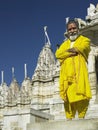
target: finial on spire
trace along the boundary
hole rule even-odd
[[[66,25],[68,23],[69,19],[69,17],[64,18],[66,19]]]
[[[12,79],[16,78],[15,77],[14,71],[14,67],[12,67]]]
[[[24,64],[24,68],[25,80],[27,77],[27,64]]]
[[[5,83],[4,82],[4,71],[1,71],[1,84]]]
[[[47,26],[44,26],[45,38],[46,39],[47,37],[47,42],[46,41],[45,39],[45,43],[46,43],[49,45],[51,45],[49,37],[47,31]]]

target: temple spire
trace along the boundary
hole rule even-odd
[[[45,38],[45,44],[51,45],[49,37],[47,31],[47,26],[44,26]],[[47,43],[46,41],[47,38]]]
[[[24,64],[24,70],[25,80],[27,77],[27,64]]]

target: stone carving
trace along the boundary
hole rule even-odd
[[[98,22],[98,3],[96,6],[92,4],[89,5],[91,6],[87,8],[87,13],[86,20],[88,25],[93,24]]]
[[[89,73],[94,72],[95,72],[95,56],[97,56],[98,54],[97,49],[98,51],[98,47],[91,46],[91,50],[89,55],[88,64],[88,69]],[[90,62],[91,61],[93,62]]]
[[[87,10],[87,15],[91,16],[95,15],[95,5],[94,5],[90,3],[90,6]]]
[[[8,101],[8,87],[6,83],[4,82],[3,82],[0,87],[0,102],[1,106],[0,107],[4,107],[4,105],[6,105]]]
[[[98,3],[96,6],[96,12],[98,12]]]
[[[58,60],[56,61],[55,70],[56,74],[59,75],[60,69],[60,62]]]
[[[85,21],[80,18],[75,18],[78,22],[79,23],[79,27],[80,29],[86,26],[87,25]]]
[[[35,68],[34,75],[33,74],[32,79],[38,78],[39,80],[39,78],[43,79],[47,78],[51,78],[51,75],[52,77],[54,70],[53,72],[55,63],[55,58],[53,53],[50,47],[50,44],[45,44],[39,55],[39,56],[36,69]]]
[[[9,92],[8,90],[9,94],[9,100],[10,104],[14,104],[13,105],[17,104],[17,99],[19,91],[19,85],[16,79],[14,78],[11,83],[9,87]]]
[[[31,101],[32,89],[32,85],[31,81],[29,77],[27,77],[27,79],[26,77],[22,83],[21,88],[21,100],[23,104],[28,103],[32,102]]]
[[[51,51],[50,53],[48,49],[47,51],[47,47],[46,49],[43,49],[42,54],[41,52],[38,60],[38,62],[34,75],[35,76],[39,77],[37,76],[45,78],[46,77],[51,77],[52,74],[53,76],[53,65],[55,62],[53,58],[52,60],[53,56],[54,55],[50,55]]]

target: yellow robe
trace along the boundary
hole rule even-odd
[[[67,97],[70,103],[75,102],[86,99],[90,99],[92,97],[90,85],[88,75],[87,65],[87,61],[90,50],[90,39],[81,35],[76,39],[76,40],[73,46],[78,52],[78,54],[79,55],[70,57],[70,53],[72,52],[67,52],[67,48],[68,50],[70,47],[71,41],[69,39],[63,42],[59,48],[56,52],[55,54],[56,58],[60,61],[61,68],[60,69],[60,95],[63,100]]]

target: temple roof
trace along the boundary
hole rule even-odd
[[[53,52],[52,51],[50,44],[45,44],[41,51],[39,55],[37,64],[36,68],[34,72],[34,76],[33,74],[32,79],[37,79],[42,78],[43,79],[50,78],[53,74],[53,72],[55,64],[55,57]]]

